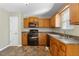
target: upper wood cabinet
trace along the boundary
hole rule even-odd
[[[49,28],[50,24],[49,26],[49,20],[50,19],[46,18],[42,20],[44,21],[43,24],[44,22],[44,27]]]
[[[50,27],[55,27],[55,15],[51,17],[50,22]]]
[[[68,4],[61,9],[61,11],[59,11],[60,15],[61,13],[63,17],[62,16],[62,20],[68,20],[64,22],[67,24],[66,22],[69,21],[68,23],[74,25],[78,25],[79,23],[79,3],[71,3],[69,4]],[[66,25],[67,27],[69,26],[67,25]],[[64,27],[65,27],[65,26],[64,25]]]
[[[43,21],[40,17],[39,22],[39,26],[40,28],[44,27],[44,19]]]
[[[31,22],[38,22],[39,18],[38,17],[30,16],[32,17],[28,17],[30,23]]]
[[[42,28],[49,28],[50,27],[49,23],[49,19],[47,18],[40,18],[39,21],[39,27]]]
[[[52,16],[50,20],[50,27],[60,27],[60,18],[59,14],[56,14]]]
[[[79,25],[79,3],[71,3],[69,9],[70,7],[70,20],[71,24],[77,25],[78,23]]]
[[[28,28],[29,26],[29,20],[26,18],[24,18],[23,23],[24,28]]]
[[[44,18],[32,17],[27,17],[29,18],[24,18],[24,28],[25,28],[29,27],[29,23],[36,23],[37,24],[36,27],[43,28],[49,28],[50,27],[49,22],[49,18]]]

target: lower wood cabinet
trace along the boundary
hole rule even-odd
[[[58,55],[58,45],[57,47],[58,43],[55,39],[51,37],[50,40],[50,51],[51,55],[56,56]]]
[[[22,32],[22,44],[23,46],[27,46],[28,44],[28,33],[26,32]]]
[[[52,37],[50,39],[50,52],[52,56],[79,56],[79,44],[67,44],[60,41],[56,38]]]
[[[58,51],[58,56],[65,56],[65,52],[64,52],[61,50]]]
[[[47,34],[45,33],[39,33],[38,38],[39,36],[39,45],[42,46],[46,46],[47,44]]]

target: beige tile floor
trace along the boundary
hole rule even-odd
[[[0,56],[48,56],[49,52],[49,50],[47,50],[45,46],[27,46],[21,47],[23,46],[19,47],[15,46],[11,46],[2,51],[0,51]]]

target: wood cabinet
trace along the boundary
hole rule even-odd
[[[23,23],[24,28],[28,28],[29,26],[29,20],[26,18],[24,18]]]
[[[29,23],[35,23],[37,28],[38,26],[38,22],[39,18],[37,17],[27,17],[29,18],[24,18],[23,22],[24,26],[23,24],[24,28],[28,28],[29,27]]]
[[[27,46],[28,44],[28,33],[24,32],[22,32],[22,44],[23,46]]]
[[[50,18],[44,18],[32,17],[27,17],[29,18],[24,18],[24,28],[25,28],[29,27],[29,23],[35,23],[36,25],[36,27],[43,28],[49,28],[50,27],[49,22],[50,24],[49,19]]]
[[[51,27],[50,26],[49,24],[49,20],[50,19],[46,18],[42,20],[44,21],[43,24],[44,22],[44,27],[47,28]]]
[[[52,38],[51,36],[50,41],[50,51],[51,55],[56,56],[58,55],[58,43],[55,38]]]
[[[30,16],[32,17],[28,17],[30,23],[31,22],[38,22],[39,18],[38,17]]]
[[[39,20],[39,26],[40,28],[44,27],[44,20],[40,19]]]
[[[39,27],[44,28],[49,28],[50,27],[49,22],[49,18],[40,18],[39,21]]]
[[[68,20],[68,18],[69,18],[69,23],[73,25],[79,25],[79,3],[71,3],[66,5],[66,6],[65,6],[61,9],[61,11],[59,11],[59,13],[63,13],[65,10],[69,9],[69,11],[68,11],[69,14],[70,15],[66,14],[68,12],[64,13],[66,15],[63,17],[64,19]],[[67,17],[69,17],[67,18]],[[67,18],[67,19],[66,18]]]
[[[50,27],[55,28],[56,27],[60,27],[61,23],[60,25],[60,15],[58,14],[56,14],[52,16],[50,20]]]
[[[50,27],[55,27],[55,15],[51,17],[50,22]]]
[[[79,25],[79,3],[71,3],[69,7],[70,9],[70,20],[71,24],[77,25],[78,23]]]
[[[57,38],[51,37],[50,40],[50,52],[52,56],[79,56],[79,49],[78,51],[79,47],[79,44],[66,44],[58,40]]]
[[[39,33],[39,45],[42,46],[46,46],[47,44],[47,34],[45,33]]]

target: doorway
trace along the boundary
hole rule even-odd
[[[10,44],[11,46],[15,46],[19,44],[19,20],[18,16],[10,16]]]

